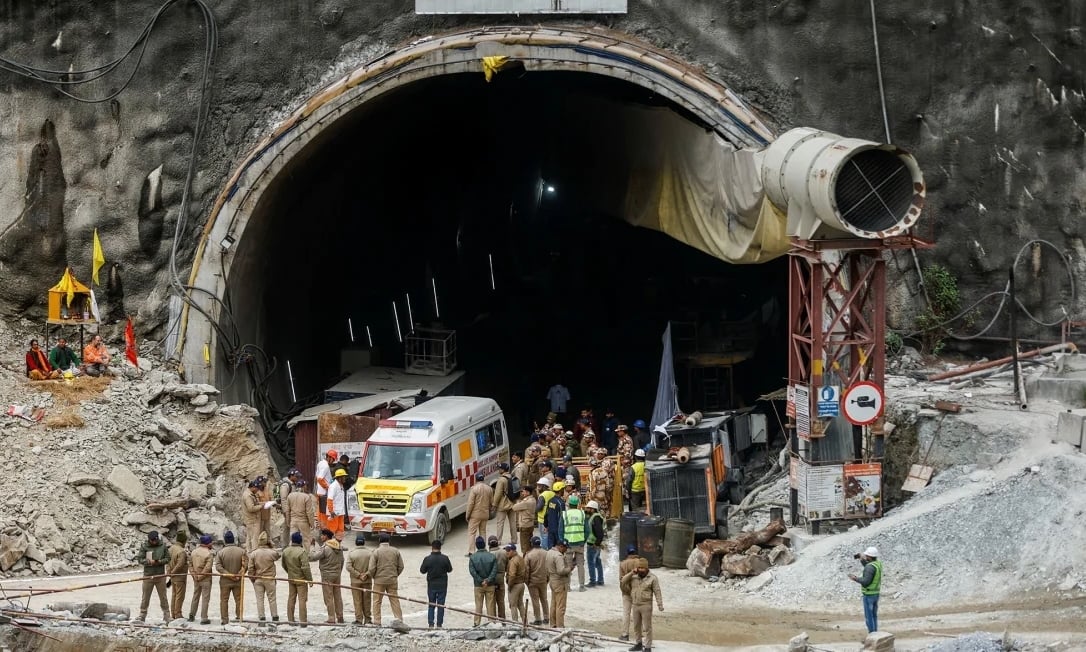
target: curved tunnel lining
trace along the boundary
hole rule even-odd
[[[276,176],[315,135],[361,103],[390,89],[424,78],[455,72],[479,72],[482,57],[501,53],[544,69],[567,70],[572,69],[622,79],[655,91],[702,117],[717,131],[738,138],[736,145],[766,144],[773,134],[737,95],[669,55],[621,35],[602,30],[582,31],[546,29],[488,28],[415,43],[356,70],[318,92],[259,144],[238,168],[216,202],[196,252],[189,285],[201,288],[209,296],[193,295],[193,301],[212,314],[218,314],[216,298],[224,297],[232,258],[230,250],[215,245],[228,236],[239,241],[262,193],[274,182]],[[203,315],[195,314],[187,305],[182,309],[180,334],[177,345],[183,367],[193,380],[213,381],[216,350],[212,326]]]

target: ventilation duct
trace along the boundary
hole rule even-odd
[[[858,139],[848,138],[809,128],[797,128],[784,133],[762,152],[762,179],[767,196],[781,211],[787,211],[788,235],[806,239],[830,239],[855,236],[870,239],[878,239],[901,235],[917,221],[924,203],[925,189],[922,174],[912,155],[896,147]]]

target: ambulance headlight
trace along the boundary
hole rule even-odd
[[[409,511],[412,513],[420,513],[423,511],[425,503],[425,495],[421,493],[417,493],[412,498]]]

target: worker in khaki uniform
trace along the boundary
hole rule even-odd
[[[302,544],[305,551],[309,552],[312,539],[312,530],[317,518],[317,501],[314,495],[306,491],[306,483],[302,480],[298,480],[295,484],[295,490],[287,497],[285,513],[289,514],[290,529],[291,533],[300,532],[302,536]]]
[[[496,538],[501,541],[507,521],[509,529],[509,541],[515,540],[514,530],[516,522],[515,515],[512,510],[513,502],[508,496],[511,480],[508,463],[502,462],[498,464],[501,473],[493,492],[491,506],[496,514]]]
[[[186,549],[187,535],[184,531],[179,531],[175,538],[175,542],[169,549],[169,563],[166,567],[166,574],[171,578],[167,581],[172,587],[170,603],[170,619],[177,619],[182,618],[183,605],[187,589],[187,576],[189,564],[189,555]]]
[[[196,547],[190,555],[189,566],[194,586],[194,591],[187,621],[194,622],[198,605],[201,619],[200,624],[206,625],[211,623],[208,617],[208,610],[212,584],[212,573],[214,569],[215,556],[211,548],[213,540],[211,535],[203,534],[199,541],[200,545]]]
[[[660,585],[658,579],[650,572],[647,559],[642,558],[637,561],[636,570],[623,576],[620,583],[624,588],[628,587],[633,608],[633,624],[636,643],[630,648],[631,652],[642,651],[651,652],[652,642],[652,605],[654,598],[660,612],[664,610]]]
[[[517,554],[517,545],[511,543],[504,546],[506,561],[506,581],[508,597],[509,615],[510,619],[517,622],[524,622],[527,618],[527,611],[524,602],[524,594],[527,578],[527,569],[523,557]]]
[[[293,491],[296,483],[301,477],[300,471],[296,468],[290,468],[285,477],[281,478],[278,485],[279,489],[278,502],[278,507],[283,515],[283,522],[278,543],[280,549],[284,548],[290,544],[291,522],[288,501],[290,495]]]
[[[506,599],[506,585],[507,557],[502,551],[500,547],[500,541],[497,536],[491,535],[488,540],[488,551],[495,556],[497,564],[497,573],[494,584],[495,592],[495,605],[498,618],[505,619],[506,615],[505,601]]]
[[[567,598],[570,587],[570,575],[573,569],[566,557],[569,547],[569,542],[564,539],[558,541],[556,547],[546,552],[545,564],[551,596],[549,616],[551,626],[560,628],[564,627],[564,617],[566,610]]]
[[[628,587],[620,583],[620,591],[622,596],[623,606],[623,620],[621,640],[629,640],[629,632],[630,628],[632,604]],[[618,575],[620,579],[630,573],[636,571],[637,566],[640,559],[637,553],[637,549],[635,545],[631,544],[626,548],[627,558],[620,562]]]
[[[541,548],[541,540],[539,536],[531,538],[531,549],[523,555],[527,570],[527,577],[526,584],[532,604],[534,618],[532,625],[538,625],[549,624],[549,612],[547,594],[547,587],[548,575],[546,569],[546,551]],[[542,620],[540,616],[542,610]]]
[[[261,491],[257,478],[249,482],[248,487],[243,493],[241,504],[242,517],[246,532],[246,551],[250,552],[256,548],[261,526],[262,513],[265,508],[265,503],[262,499]]]
[[[279,621],[276,593],[276,562],[280,559],[281,555],[279,551],[271,547],[267,534],[262,532],[258,539],[259,547],[249,555],[250,559],[251,578],[254,586],[254,594],[256,598],[258,618],[262,624],[265,620],[265,595],[270,609],[271,620],[275,622]]]
[[[360,533],[356,535],[355,548],[350,551],[347,556],[346,564],[352,590],[352,594],[355,616],[354,624],[372,624],[372,605],[370,592],[373,583],[369,571],[371,551],[365,548],[365,535]]]
[[[301,623],[301,627],[306,627],[308,622],[307,611],[308,588],[313,579],[308,554],[302,546],[302,534],[294,531],[291,535],[291,544],[282,553],[281,565],[288,577],[288,587],[287,610],[288,622],[295,623],[295,605],[297,601]]]
[[[369,574],[373,582],[372,617],[376,626],[381,626],[381,605],[384,595],[388,595],[394,619],[402,621],[402,612],[398,596],[398,577],[403,571],[404,566],[402,557],[399,550],[389,545],[390,537],[388,533],[381,533],[379,537],[379,547],[371,556],[369,566]]]
[[[309,556],[310,561],[317,561],[321,577],[323,597],[328,615],[327,624],[344,623],[342,593],[340,586],[344,560],[342,549],[332,530],[326,528],[321,530],[320,537],[320,547]]]
[[[494,491],[485,481],[485,474],[480,471],[475,476],[476,481],[470,490],[465,516],[468,523],[468,547],[466,556],[470,557],[473,553],[476,536],[486,538],[487,524],[489,520]]]
[[[225,545],[216,555],[215,569],[220,575],[219,581],[220,591],[220,610],[221,624],[229,624],[229,601],[232,594],[235,602],[235,614],[238,621],[242,620],[243,608],[241,600],[242,580],[248,565],[248,556],[244,550],[237,545],[234,533],[230,531],[225,531],[223,537]]]
[[[269,480],[267,476],[262,475],[255,478],[259,489],[258,495],[261,499],[262,507],[259,525],[257,532],[251,535],[255,539],[259,542],[259,533],[266,533],[269,541],[274,540],[274,535],[271,529],[271,519],[272,509],[276,504],[273,498],[273,494],[272,489],[269,485]],[[272,469],[270,466],[267,472],[272,473]]]
[[[537,523],[536,518],[536,500],[528,486],[522,485],[519,500],[512,506],[512,511],[515,516],[515,524],[519,539],[520,549],[526,552],[531,548],[530,542]]]

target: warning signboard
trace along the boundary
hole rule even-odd
[[[818,418],[837,417],[840,413],[840,388],[836,386],[825,385],[817,389],[819,393],[817,407]]]
[[[874,383],[867,381],[861,381],[848,388],[842,400],[842,406],[846,417],[852,424],[861,426],[873,423],[882,414],[885,402],[882,389]]]
[[[813,465],[800,459],[793,459],[789,471],[789,485],[796,489],[799,511],[808,521],[859,518],[874,518],[882,515],[881,484],[881,463]]]
[[[811,438],[810,390],[809,386],[803,385],[795,385],[796,424],[798,437],[808,440]]]

